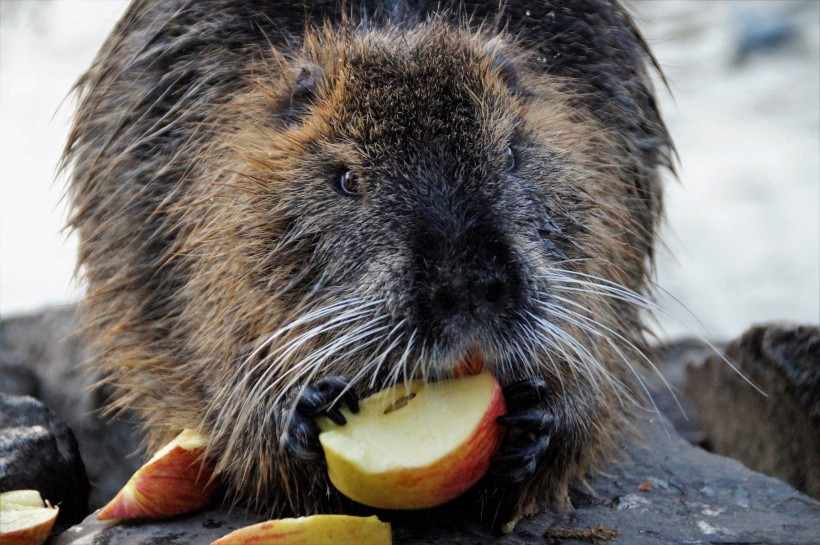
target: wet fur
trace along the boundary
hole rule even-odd
[[[648,364],[641,315],[651,305],[645,296],[661,199],[657,167],[670,165],[671,144],[656,107],[648,74],[653,60],[625,11],[612,1],[507,2],[502,13],[491,3],[438,8],[438,3],[316,2],[301,11],[286,3],[225,0],[134,2],[78,86],[81,101],[64,160],[73,172],[69,193],[80,244],[79,266],[87,285],[83,327],[118,394],[116,406],[138,412],[152,440],[160,442],[185,427],[199,427],[209,435],[218,470],[233,496],[270,515],[337,510],[339,499],[315,464],[290,458],[281,446],[300,390],[322,376],[345,375],[360,395],[418,376],[431,380],[448,377],[467,354],[478,354],[504,385],[539,376],[551,385],[547,408],[561,416],[549,450],[534,477],[521,486],[484,482],[485,514],[516,518],[549,507],[567,507],[569,482],[595,469],[610,451],[641,393],[637,371]],[[429,295],[476,266],[466,247],[489,259],[510,262],[485,274],[502,275],[515,288],[514,307],[458,328],[429,326]],[[357,172],[361,196],[352,199],[332,189],[341,169]],[[514,150],[516,169],[506,170],[505,148]]]

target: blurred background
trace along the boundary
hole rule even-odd
[[[661,107],[680,154],[679,181],[667,175],[666,215],[657,267],[658,300],[668,313],[660,314],[656,329],[663,340],[699,334],[716,340],[735,337],[753,323],[778,320],[817,324],[820,320],[820,3],[816,0],[787,1],[639,0],[628,2],[668,79],[669,89],[658,83]],[[88,65],[128,3],[122,0],[0,0],[0,314],[3,318],[78,299],[81,289],[73,280],[76,240],[61,231],[66,217],[62,194],[66,176],[55,171],[75,104],[70,87]]]

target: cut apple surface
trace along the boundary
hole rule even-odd
[[[369,506],[387,509],[418,509],[432,507],[454,499],[475,484],[488,470],[491,456],[499,450],[505,429],[496,423],[496,418],[506,413],[501,387],[491,374],[485,373],[434,383],[413,382],[376,393],[360,402],[360,411],[355,414],[342,408],[348,424],[339,426],[325,417],[318,420],[322,432],[319,438],[325,453],[330,481],[339,491],[350,499]]]
[[[316,515],[307,517],[273,520],[241,528],[212,543],[211,545],[337,545],[343,544],[360,545],[391,545],[392,537],[390,524],[382,522],[375,516],[363,517],[340,515]]]
[[[18,490],[0,493],[0,544],[5,545],[39,545],[45,542],[49,536],[58,515],[59,509],[55,507],[47,506],[37,490]]]
[[[115,497],[97,515],[97,520],[117,520],[141,518],[161,518],[194,511],[208,505],[213,501],[219,484],[212,479],[213,465],[203,457],[208,439],[187,428],[167,445],[160,450],[136,472]]]

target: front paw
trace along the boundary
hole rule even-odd
[[[542,379],[529,379],[504,387],[504,395],[508,410],[507,414],[497,418],[497,422],[507,428],[507,437],[501,451],[493,457],[489,473],[498,479],[514,483],[522,483],[534,475],[549,449],[558,422],[556,415],[549,407],[547,401],[549,394],[548,383]]]
[[[346,420],[339,407],[345,403],[354,414],[359,411],[357,394],[349,387],[348,379],[338,376],[330,376],[306,386],[302,391],[296,404],[285,433],[282,438],[281,445],[287,453],[296,458],[307,461],[317,461],[323,459],[323,453],[319,439],[320,430],[314,419],[324,415],[339,425],[346,425]]]

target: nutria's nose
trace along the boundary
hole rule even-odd
[[[487,223],[479,223],[448,237],[443,230],[433,234],[427,228],[414,247],[414,300],[419,327],[430,339],[467,334],[477,328],[493,328],[511,317],[520,298],[521,284],[515,261],[508,243],[496,227]]]
[[[446,319],[451,316],[456,315],[475,316],[482,313],[491,313],[505,309],[509,299],[508,278],[505,271],[492,271],[488,274],[475,274],[466,280],[457,280],[442,285],[433,292],[431,303],[432,311],[441,319]]]

